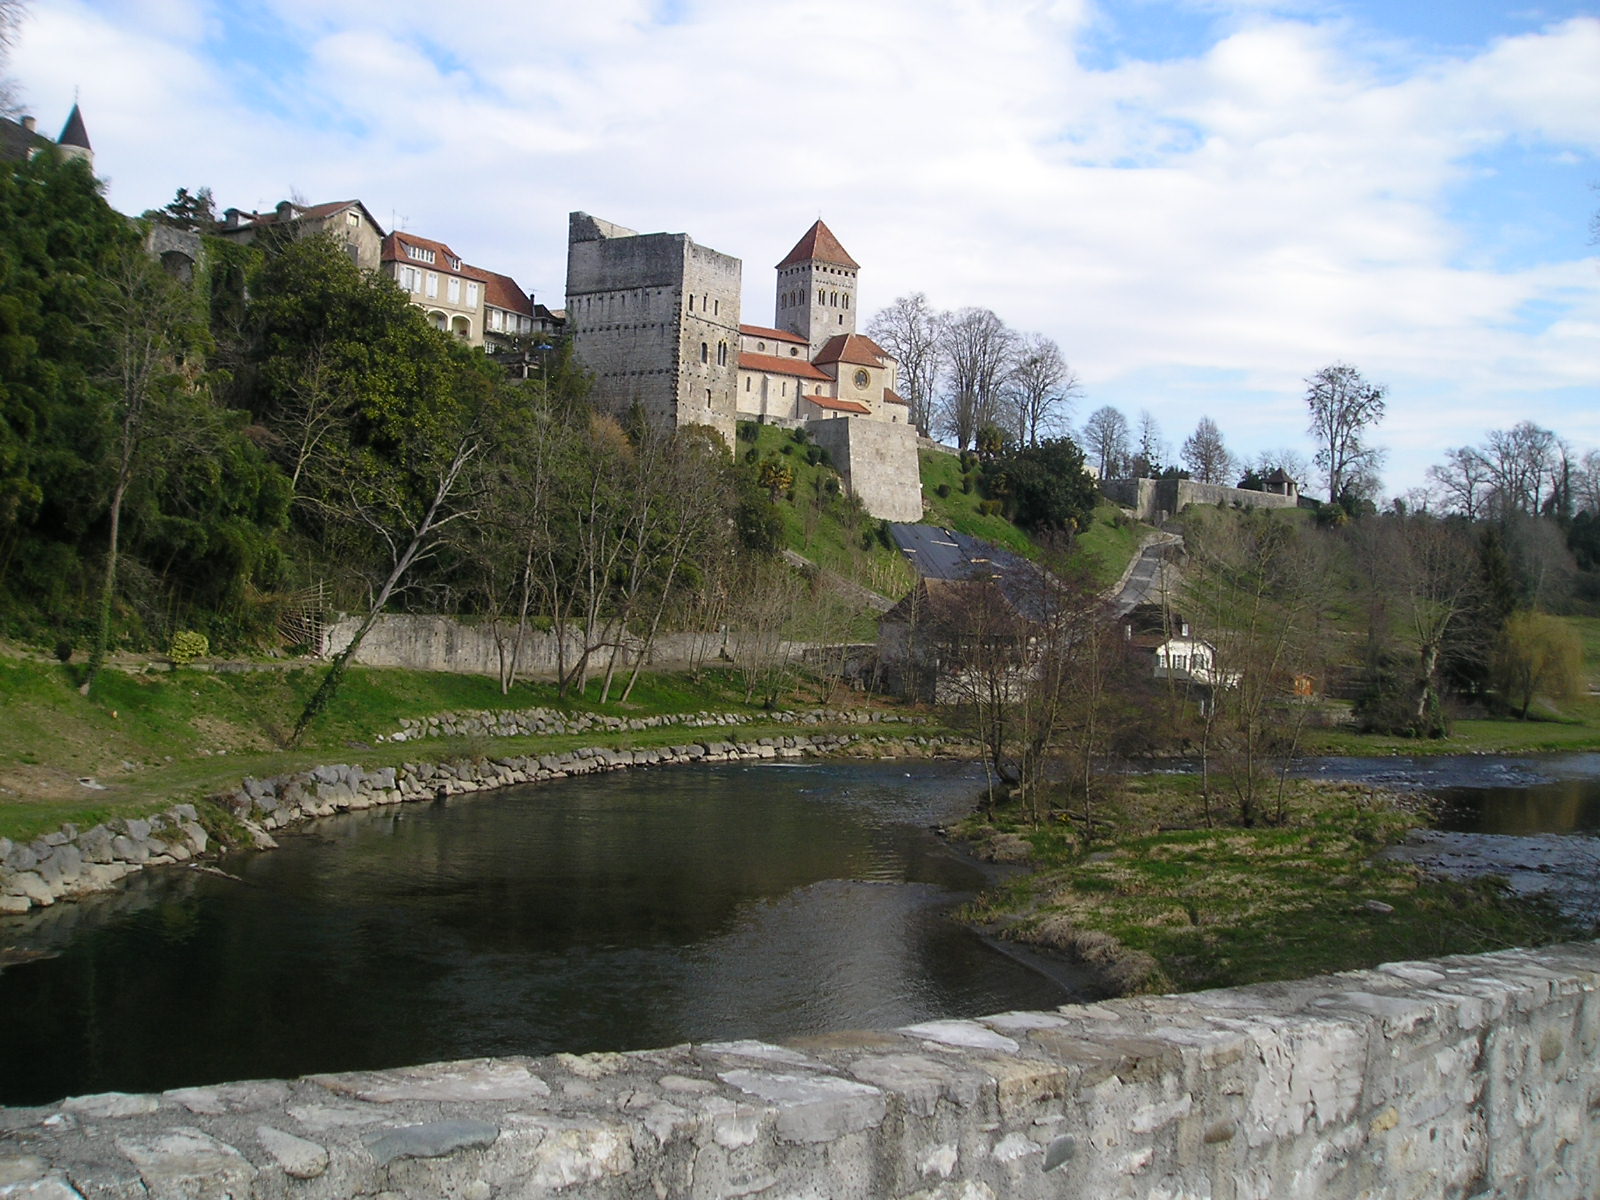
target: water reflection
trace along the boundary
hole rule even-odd
[[[985,882],[982,874],[927,831],[963,811],[980,784],[971,769],[946,765],[829,764],[798,767],[727,766],[629,772],[321,820],[271,854],[238,855],[219,864],[235,879],[183,869],[152,870],[111,900],[0,922],[0,941],[51,956],[0,971],[0,1103],[31,1103],[94,1090],[148,1090],[209,1081],[374,1067],[476,1055],[637,1048],[689,1040],[796,1035],[1062,1003],[1062,987],[995,951],[948,917],[950,907]]]

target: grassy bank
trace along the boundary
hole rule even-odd
[[[246,775],[266,776],[336,761],[375,767],[483,754],[555,753],[600,741],[623,748],[678,744],[695,738],[673,725],[621,735],[486,739],[446,738],[379,744],[376,737],[398,731],[401,720],[458,711],[552,708],[574,716],[586,712],[634,718],[714,711],[760,716],[761,710],[744,702],[743,686],[733,670],[707,670],[699,674],[653,673],[642,676],[627,705],[584,698],[558,699],[553,684],[524,682],[502,697],[495,681],[486,677],[355,667],[336,700],[293,752],[282,748],[286,731],[320,677],[316,665],[294,666],[227,674],[159,666],[107,670],[90,699],[78,695],[75,669],[14,654],[0,654],[0,836],[25,840],[69,822],[87,826],[116,816],[138,816],[233,785]],[[784,726],[740,725],[741,736],[763,736]],[[797,707],[816,701],[798,696]]]
[[[1549,942],[1586,934],[1543,905],[1512,899],[1492,885],[1471,886],[1427,879],[1408,866],[1373,858],[1421,820],[1407,802],[1353,786],[1294,781],[1287,790],[1285,823],[1264,828],[1206,827],[1194,779],[1152,775],[1126,781],[1125,793],[1102,808],[1102,835],[1085,848],[1064,823],[1031,830],[999,815],[974,818],[958,831],[989,857],[1028,861],[1033,870],[975,903],[968,915],[1012,938],[1060,951],[1105,968],[1121,991],[1187,990],[1294,978],[1394,961]]]

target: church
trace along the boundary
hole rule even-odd
[[[570,216],[567,286],[568,325],[578,359],[595,377],[594,400],[604,409],[621,414],[638,406],[653,421],[666,426],[709,425],[731,442],[738,420],[805,428],[814,441],[828,451],[847,488],[873,516],[898,522],[922,518],[917,433],[909,418],[909,405],[895,392],[897,362],[857,330],[859,266],[821,219],[814,223],[776,267],[773,325],[751,325],[740,322],[742,261],[698,244],[685,234],[641,234],[579,212]]]

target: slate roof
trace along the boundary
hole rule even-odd
[[[81,113],[80,107],[75,103],[57,141],[59,145],[76,147],[86,150],[92,150]]]
[[[859,270],[859,265],[844,249],[835,236],[819,218],[777,266],[780,270],[786,267],[809,261],[817,261]]]

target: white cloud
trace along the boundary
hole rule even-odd
[[[221,205],[269,205],[295,187],[311,199],[361,196],[382,220],[399,219],[560,302],[567,211],[580,208],[636,228],[682,230],[745,261],[746,320],[770,320],[771,267],[820,211],[862,264],[866,308],[918,289],[940,305],[988,304],[1015,325],[1055,336],[1085,379],[1090,402],[1152,409],[1179,441],[1203,405],[1236,440],[1297,441],[1303,376],[1337,358],[1396,384],[1395,438],[1442,437],[1439,420],[1401,421],[1401,384],[1420,402],[1495,412],[1497,394],[1573,422],[1572,389],[1598,388],[1596,268],[1577,247],[1561,261],[1498,262],[1476,250],[1451,206],[1464,195],[1492,208],[1510,186],[1487,156],[1514,144],[1592,165],[1600,136],[1600,20],[1575,19],[1448,56],[1382,42],[1382,32],[1279,4],[1225,5],[1225,31],[1187,56],[1086,68],[1076,48],[1129,16],[1127,4],[1019,4],[1006,0],[689,0],[671,7],[635,0],[573,5],[496,2],[448,12],[416,0],[267,0],[249,11],[297,52],[243,66],[214,59],[228,8],[195,0],[128,6],[67,0],[36,12],[14,64],[28,92],[66,112],[75,76],[113,202],[131,211],[165,202],[177,185],[211,184]],[[1159,19],[1161,5],[1143,5],[1136,19]]]

